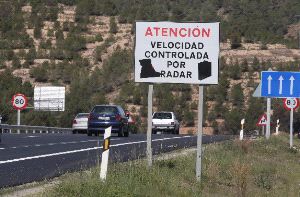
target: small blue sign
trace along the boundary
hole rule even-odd
[[[264,97],[287,98],[290,97],[296,98],[300,98],[300,72],[290,72],[268,71],[264,71],[262,72],[261,73],[261,96]]]

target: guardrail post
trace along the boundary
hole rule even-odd
[[[7,134],[8,133],[20,133],[22,132],[27,134],[30,133],[36,134],[37,133],[46,133],[48,134],[53,133],[51,134],[58,133],[67,133],[72,132],[72,129],[70,128],[63,128],[53,127],[37,126],[19,125],[7,125],[3,126],[2,124],[2,128],[4,128]]]

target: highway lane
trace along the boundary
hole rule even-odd
[[[103,137],[89,137],[85,135],[59,134],[3,134],[0,146],[0,188],[18,185],[30,182],[48,179],[65,173],[88,168],[96,165],[101,156]],[[144,157],[146,153],[146,135],[140,134],[138,135],[131,135],[127,138],[113,137],[111,139],[110,160],[113,162],[121,162]],[[157,154],[196,145],[196,136],[166,135],[153,135],[153,154]],[[230,136],[203,136],[203,143],[208,143],[228,139]]]

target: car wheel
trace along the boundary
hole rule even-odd
[[[124,135],[124,131],[122,130],[124,130],[123,126],[120,130],[119,128],[118,137],[123,137]]]
[[[89,130],[88,129],[87,134],[88,136],[92,136],[92,132]]]
[[[99,132],[97,131],[95,131],[94,135],[97,136],[99,136]]]
[[[176,131],[176,134],[179,135],[179,127]]]
[[[77,134],[77,130],[73,130],[72,132],[73,134]]]
[[[118,133],[118,137],[123,137],[123,134],[120,130]]]
[[[129,137],[129,131],[125,132],[124,133],[124,137]]]
[[[152,130],[152,134],[157,134],[157,131],[156,130]]]
[[[176,134],[176,129],[172,129],[174,130],[171,130],[171,134]]]

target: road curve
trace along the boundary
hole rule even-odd
[[[89,137],[85,135],[59,134],[3,134],[0,146],[0,188],[14,186],[35,181],[39,181],[55,177],[65,173],[88,168],[95,166],[101,157],[103,137]],[[122,162],[139,158],[145,157],[146,153],[146,135],[141,134],[131,135],[127,138],[111,137],[110,160],[113,162]],[[157,154],[172,151],[178,149],[196,146],[196,136],[182,135],[152,135],[152,142],[153,154]],[[203,143],[208,143],[225,140],[230,138],[230,136],[203,136]]]

